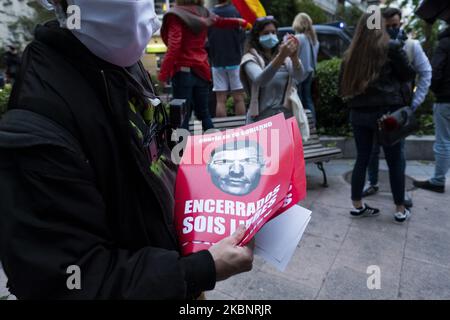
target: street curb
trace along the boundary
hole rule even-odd
[[[405,152],[406,160],[411,160],[434,161],[434,156],[433,147],[435,140],[435,136],[411,136],[406,139]],[[343,137],[321,136],[320,141],[326,146],[335,146],[341,149],[343,153],[343,158],[348,159],[356,159],[356,151],[354,139],[350,137]],[[383,152],[382,157],[384,158]]]

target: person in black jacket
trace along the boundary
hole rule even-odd
[[[209,55],[212,68],[213,90],[216,95],[216,117],[227,117],[226,103],[227,97],[232,94],[235,111],[235,115],[245,115],[246,112],[244,87],[240,79],[240,64],[243,53],[243,49],[245,38],[245,31],[238,29],[222,29],[213,27],[208,30],[208,41]],[[221,17],[228,18],[241,18],[239,13],[230,0],[219,0],[218,3],[210,10],[215,14]]]
[[[357,157],[352,176],[352,198],[354,209],[350,212],[352,216],[375,216],[379,214],[379,209],[370,207],[361,201],[366,172],[373,144],[376,137],[377,121],[383,115],[388,112],[392,112],[406,105],[407,101],[402,93],[403,83],[414,79],[415,73],[410,64],[400,42],[391,40],[385,29],[384,22],[381,29],[370,29],[368,24],[369,14],[364,14],[360,20],[356,29],[354,37],[349,49],[346,53],[342,64],[340,78],[340,93],[351,110],[351,120],[357,151]],[[404,207],[405,179],[405,167],[402,160],[402,152],[401,142],[392,146],[384,147],[385,154],[389,169],[390,181],[396,209],[394,217],[397,222],[404,222],[410,215],[410,211]]]
[[[236,246],[243,236],[242,229],[209,249],[181,258],[173,223],[175,166],[172,162],[166,142],[165,124],[150,115],[165,112],[154,93],[150,77],[138,60],[158,24],[149,17],[155,17],[153,1],[105,2],[97,6],[92,0],[78,1],[84,17],[89,18],[79,31],[63,28],[65,2],[54,0],[60,19],[35,28],[35,40],[25,49],[22,68],[10,97],[9,109],[0,123],[0,256],[7,277],[9,290],[20,299],[190,299],[198,297],[202,291],[213,289],[217,281],[251,269],[253,255],[251,248]],[[69,285],[73,270],[79,270],[80,286]],[[101,23],[103,28],[90,28],[89,21]],[[123,21],[132,27],[125,29]]]
[[[430,179],[425,181],[414,181],[414,186],[424,189],[440,193],[445,193],[446,176],[450,167],[450,26],[439,35],[439,43],[432,59],[433,75],[431,87],[436,97],[436,102],[434,106],[434,120],[436,136],[436,141],[434,146],[434,150],[436,163],[434,176]]]

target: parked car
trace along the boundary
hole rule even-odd
[[[320,45],[319,57],[319,61],[326,60],[336,57],[341,57],[350,45],[352,38],[351,32],[347,29],[343,23],[334,23],[327,25],[314,25],[315,30],[317,34]],[[281,40],[287,33],[293,34],[295,33],[292,27],[282,27],[278,29],[278,34]]]

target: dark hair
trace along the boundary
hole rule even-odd
[[[360,19],[356,28],[354,36],[349,48],[344,55],[342,69],[342,79],[340,87],[340,93],[343,98],[350,98],[364,93],[369,86],[369,84],[378,78],[380,73],[388,58],[388,50],[389,36],[386,31],[385,26],[385,19],[382,17],[382,29],[368,29],[368,19],[372,16],[366,12]]]
[[[402,12],[400,9],[393,7],[386,7],[382,12],[382,14],[385,19],[389,19],[397,15],[400,17],[401,20],[402,16]]]
[[[263,31],[266,26],[272,24],[278,29],[278,23],[276,19],[272,18],[261,18],[256,20],[248,38],[245,51],[248,53],[252,48],[256,50],[266,61],[268,59],[265,56],[263,47],[259,43],[260,32]],[[272,50],[272,54],[278,51],[279,44],[274,48]]]
[[[61,6],[64,12],[67,12],[68,5],[67,0],[60,0],[59,3]]]
[[[221,145],[213,150],[211,153],[211,156],[209,162],[210,164],[212,160],[217,153],[225,151],[235,151],[243,149],[254,148],[258,151],[257,152],[258,162],[261,164],[265,164],[263,147],[256,141],[250,140],[247,138],[244,140],[237,140]]]

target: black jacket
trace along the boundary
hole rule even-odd
[[[4,55],[3,60],[4,58],[4,63],[6,66],[6,70],[5,72],[9,78],[15,78],[16,75],[20,66],[20,57],[18,53],[13,53],[9,51],[7,51]]]
[[[243,53],[243,47],[245,40],[245,32],[239,29],[226,29],[214,27],[208,29],[208,49],[212,67],[221,67],[238,66],[240,65]],[[214,7],[212,10],[213,13],[221,17],[228,18],[241,18],[240,14],[234,6],[231,3],[223,6]]]
[[[433,70],[433,74],[431,88],[435,95],[438,102],[450,102],[450,28],[448,28],[439,35],[439,43],[437,48],[434,54],[431,62]]]
[[[408,60],[406,53],[404,52],[402,43],[398,41],[390,41],[389,45],[388,60],[382,69],[378,78],[370,83],[368,87],[364,93],[351,98],[346,101],[349,108],[372,110],[371,109],[382,107],[402,107],[410,104],[411,96],[408,82],[413,80],[415,76],[415,72]],[[343,68],[348,67],[343,64],[341,70],[340,79],[342,79]],[[356,66],[347,66],[351,68]]]
[[[185,258],[180,257],[173,225],[173,184],[176,170],[166,149],[157,162],[151,165],[136,134],[130,127],[128,102],[131,95],[143,99],[153,94],[147,75],[140,64],[126,70],[107,63],[92,55],[69,31],[59,28],[55,21],[36,29],[36,40],[29,45],[24,53],[22,68],[10,98],[9,110],[0,123],[0,258],[9,280],[10,291],[20,299],[181,299],[192,298],[202,291],[212,289],[215,284],[215,267],[210,252],[204,251]],[[72,265],[79,266],[81,271],[81,290],[68,290],[66,283],[68,277],[67,268]]]

